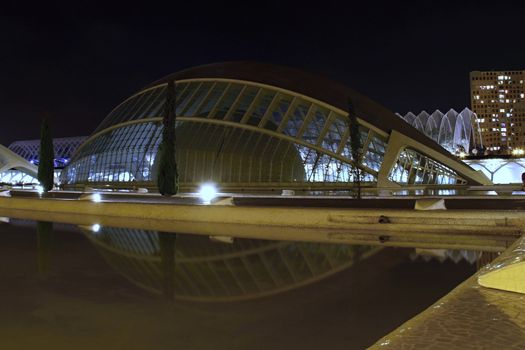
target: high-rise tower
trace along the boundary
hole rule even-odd
[[[525,150],[525,71],[472,71],[470,75],[471,97],[471,108],[477,115],[481,130],[482,145],[490,151],[506,154],[518,154]]]

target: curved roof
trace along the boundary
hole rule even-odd
[[[457,152],[460,148],[469,153],[471,148],[477,146],[475,142],[481,139],[478,122],[475,113],[467,108],[465,108],[459,113],[452,109],[445,113],[437,110],[430,114],[425,111],[423,111],[416,116],[414,113],[410,112],[403,116],[398,113],[398,116],[433,140],[452,153]]]
[[[69,159],[77,148],[88,138],[84,136],[80,136],[76,137],[54,138],[53,140],[55,159]],[[8,148],[15,153],[27,160],[34,163],[38,163],[40,147],[40,142],[39,138],[34,140],[28,140],[16,141],[10,144]]]
[[[226,188],[305,188],[328,185],[332,188],[345,188],[353,181],[356,167],[362,169],[363,181],[379,187],[405,185],[409,182],[416,184],[443,185],[471,183],[478,184],[486,180],[422,133],[406,123],[389,110],[357,92],[329,79],[294,69],[275,65],[246,62],[229,62],[191,68],[162,78],[140,90],[115,107],[99,125],[95,131],[76,151],[63,176],[64,182],[75,186],[87,183],[97,183],[114,186],[118,183],[138,183],[155,188],[155,160],[161,139],[163,107],[166,101],[168,80],[177,80],[176,88],[171,92],[177,95],[178,154],[182,172],[181,183],[188,188],[205,181],[217,182]],[[357,115],[362,151],[356,160],[352,154],[348,113],[349,101]],[[289,173],[289,162],[275,154],[288,155],[297,160],[303,171]],[[412,162],[420,163],[427,160],[433,164],[439,161],[444,167],[411,167]],[[414,148],[408,153],[402,153],[405,148]]]
[[[356,91],[340,83],[323,76],[284,66],[272,64],[243,61],[235,61],[197,66],[168,75],[148,85],[145,89],[165,83],[170,80],[194,79],[199,78],[213,78],[232,79],[250,81],[273,86],[296,92],[329,104],[344,111],[348,111],[348,98],[350,97],[354,103],[358,117],[380,129],[389,133],[394,130],[430,147],[448,157],[457,160],[448,151],[419,131],[401,120],[390,110],[378,103]]]
[[[23,172],[36,177],[38,171],[37,167],[30,163],[26,160],[6,147],[0,144],[0,172],[12,169],[17,169]]]

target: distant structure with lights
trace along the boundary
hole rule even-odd
[[[38,184],[36,177],[36,170],[39,163],[40,140],[25,140],[11,143],[7,149],[4,146],[4,154],[10,154],[10,159],[14,159],[13,155],[16,155],[17,162],[7,165],[7,161],[4,167],[0,166],[0,184],[21,185],[33,185]],[[82,136],[80,137],[54,138],[53,142],[55,157],[54,161],[55,173],[55,182],[59,181],[61,171],[71,158],[73,153],[87,138]]]
[[[481,130],[482,142],[489,152],[501,154],[511,154],[516,149],[525,149],[525,71],[474,71],[470,73],[471,99],[471,109],[476,113]]]
[[[0,144],[0,185],[27,184],[37,184],[36,178],[38,170],[36,166],[12,151],[8,148]]]
[[[524,150],[520,148],[514,148],[511,152],[512,157],[489,155],[493,152],[484,148],[480,125],[476,114],[467,108],[458,113],[452,108],[446,114],[437,110],[430,114],[425,111],[415,114],[410,112],[405,115],[397,114],[398,116],[436,142],[453,154],[460,157],[467,164],[474,169],[480,171],[495,184],[521,183],[521,175],[525,170]]]
[[[475,113],[467,108],[465,108],[459,113],[452,109],[445,113],[437,110],[430,114],[425,111],[416,114],[409,112],[403,116],[398,114],[401,118],[449,151],[451,153],[458,155],[462,153],[468,154],[472,151],[476,152],[483,147],[478,120]]]
[[[80,136],[78,137],[54,138],[53,141],[55,157],[54,164],[56,168],[62,168],[67,164],[75,150],[88,138],[84,136]],[[39,161],[40,143],[40,139],[35,140],[17,141],[10,144],[8,148],[33,164],[38,165]]]
[[[466,159],[462,160],[474,169],[483,172],[494,184],[509,184],[513,183],[518,184],[522,184],[522,175],[525,171],[525,158],[519,157],[486,157],[488,158]]]
[[[390,111],[351,89],[325,78],[294,69],[273,65],[248,62],[230,62],[191,68],[168,76],[149,85],[128,98],[111,111],[95,131],[79,148],[62,174],[62,183],[67,188],[80,188],[84,186],[127,187],[136,186],[155,189],[157,166],[157,153],[162,131],[162,114],[167,82],[173,79],[176,83],[177,119],[176,131],[177,157],[182,190],[193,188],[204,182],[216,182],[221,189],[233,190],[304,189],[349,189],[353,178],[352,167],[359,167],[363,171],[365,187],[450,186],[490,183],[485,177],[460,161],[446,150],[403,121]],[[359,159],[352,159],[347,112],[349,98],[354,105],[359,121],[363,150]]]

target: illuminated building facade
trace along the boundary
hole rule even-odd
[[[525,71],[474,71],[470,73],[471,95],[471,109],[476,113],[481,130],[482,143],[488,151],[504,154],[515,154],[521,150],[525,149]]]
[[[8,148],[1,146],[0,151],[0,184],[19,185],[38,185],[38,180],[36,179],[37,167],[39,163],[40,140],[24,140],[11,143]],[[62,169],[67,165],[74,151],[85,141],[86,137],[68,137],[66,138],[55,138],[53,141],[55,157],[54,161],[55,173],[55,183],[58,183]],[[2,153],[5,155],[2,162]]]
[[[9,184],[9,185],[16,184],[36,184],[38,183],[36,179],[38,169],[35,165],[31,163],[5,146],[0,145],[0,185]]]
[[[525,171],[525,158],[517,158],[511,157],[509,158],[499,158],[465,159],[464,162],[474,169],[483,172],[494,184],[508,184],[513,183],[518,184],[522,184],[522,175]]]
[[[106,117],[95,131],[79,148],[62,174],[61,181],[66,188],[80,188],[87,186],[133,187],[137,186],[156,189],[157,154],[162,132],[162,113],[168,81],[176,81],[177,120],[176,129],[177,159],[182,189],[194,188],[204,182],[216,182],[224,190],[306,189],[348,189],[353,181],[354,167],[361,168],[365,187],[450,186],[491,183],[483,175],[479,174],[385,108],[345,86],[322,77],[286,67],[248,62],[230,62],[192,68],[170,75],[142,89],[121,103]],[[359,159],[353,159],[349,135],[348,113],[349,101],[353,104],[357,115],[363,147]]]
[[[468,153],[477,148],[482,147],[480,129],[477,119],[476,114],[466,107],[459,113],[452,109],[445,113],[437,110],[430,114],[425,111],[423,111],[416,115],[410,112],[405,115],[397,114],[408,123],[439,144],[453,154]]]
[[[54,161],[54,167],[60,169],[66,166],[75,150],[85,141],[87,137],[81,136],[79,137],[53,138],[53,142],[55,158]],[[10,144],[8,148],[28,161],[33,164],[38,165],[39,161],[40,143],[40,139],[32,140],[17,141]]]

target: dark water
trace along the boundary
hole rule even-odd
[[[99,232],[65,225],[55,225],[51,233],[41,226],[38,235],[35,223],[14,221],[10,224],[0,223],[0,306],[0,349],[346,349],[361,349],[372,344],[382,336],[423,310],[475,272],[475,267],[465,262],[410,260],[410,249],[390,249],[374,250],[368,247],[337,246],[311,243],[296,243],[238,240],[231,244],[188,235],[166,236],[152,232],[102,228]]]

